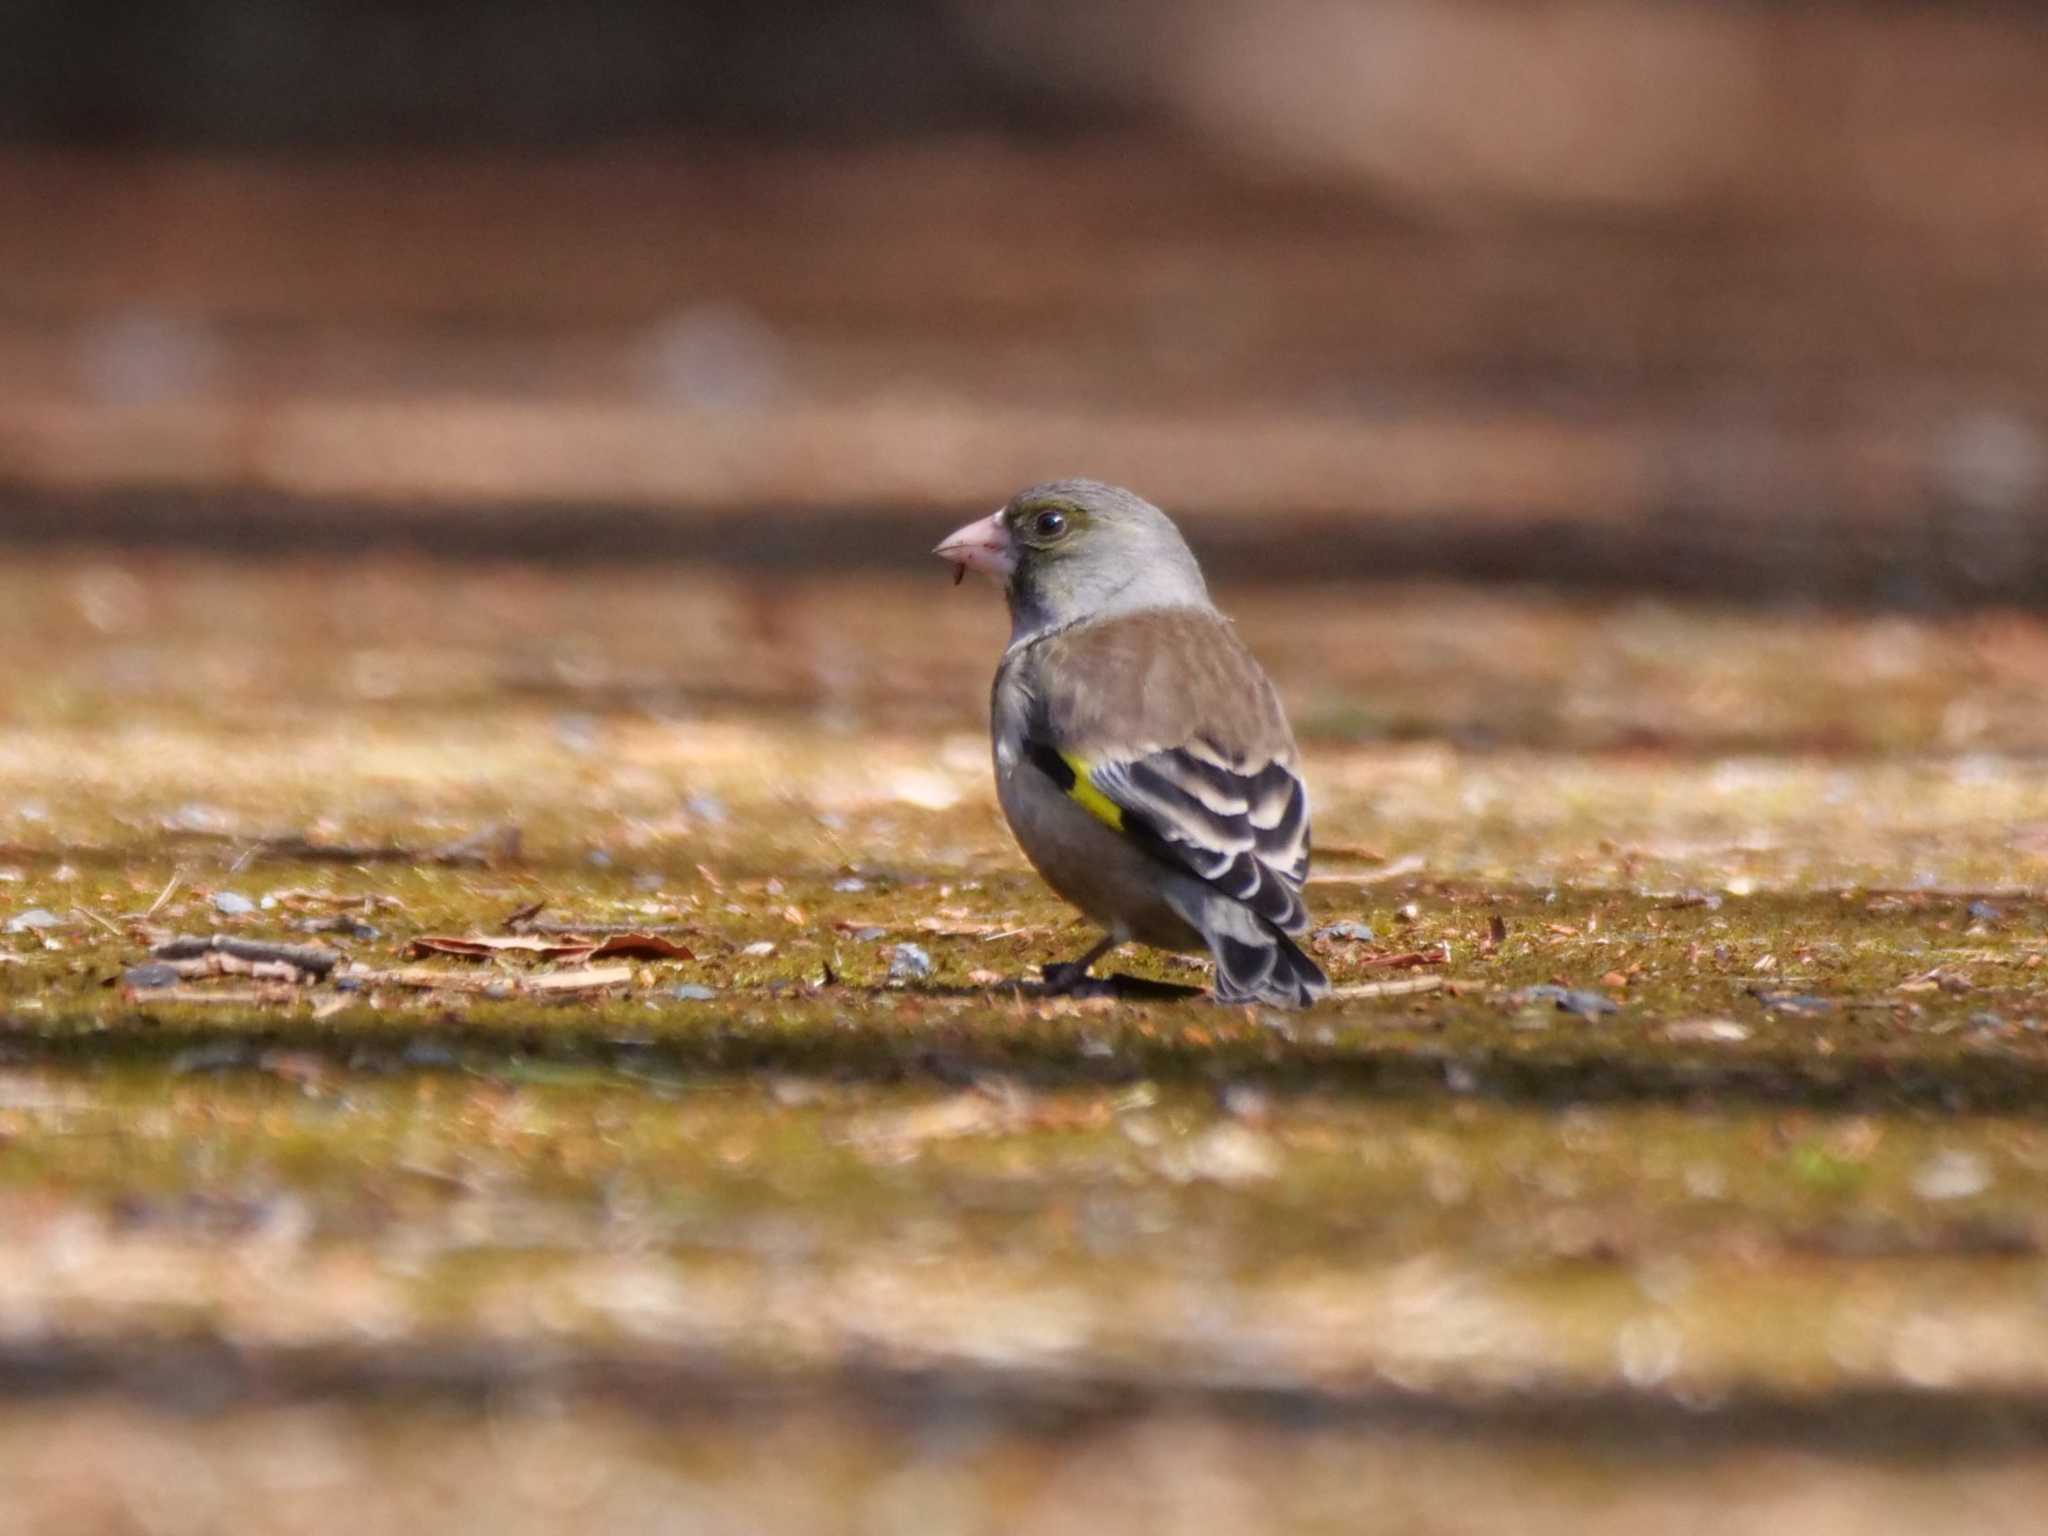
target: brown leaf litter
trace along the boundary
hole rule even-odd
[[[540,960],[584,961],[612,957],[666,960],[690,960],[696,958],[693,950],[660,934],[636,931],[590,938],[520,933],[504,935],[427,935],[411,940],[407,950],[414,958],[437,953],[475,959],[488,959],[503,955],[524,954]]]

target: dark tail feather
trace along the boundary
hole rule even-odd
[[[1168,886],[1164,894],[1168,905],[1201,936],[1215,959],[1217,969],[1215,995],[1224,1004],[1260,1003],[1287,1008],[1303,1008],[1329,993],[1329,984],[1323,972],[1291,939],[1240,901],[1189,881]]]
[[[1329,983],[1323,972],[1289,937],[1262,923],[1259,939],[1251,942],[1226,933],[1209,935],[1217,966],[1217,1001],[1229,1004],[1259,1002],[1283,1008],[1304,1008],[1328,993]]]
[[[1280,959],[1276,969],[1276,980],[1284,979],[1292,991],[1294,1000],[1291,1006],[1306,1007],[1329,994],[1330,984],[1326,975],[1315,962],[1289,937],[1276,933]]]

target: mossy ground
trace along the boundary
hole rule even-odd
[[[1954,1405],[2048,1397],[2048,894],[2048,626],[2010,614],[1915,621],[1428,591],[1236,593],[1229,604],[1295,704],[1319,813],[1315,920],[1373,930],[1314,941],[1339,986],[1394,985],[1292,1017],[1193,1002],[1045,1000],[1018,983],[1090,938],[1022,866],[995,812],[979,728],[1000,622],[990,595],[906,579],[754,581],[699,572],[41,557],[0,575],[0,920],[40,913],[0,940],[0,1329],[19,1351],[104,1346],[115,1359],[211,1339],[253,1358],[550,1357],[608,1370],[652,1357],[802,1383],[849,1366],[1283,1392],[1330,1404],[1389,1390],[1437,1403],[1843,1404],[1893,1393]],[[524,978],[562,965],[409,956],[415,938],[492,932],[534,902],[557,923],[660,929],[692,958],[633,961],[625,983],[551,998],[397,984],[401,967]],[[252,991],[246,978],[188,981],[179,1001],[123,981],[165,935],[214,933],[334,945],[371,979]],[[865,1435],[832,1407],[811,1431],[845,1461],[806,1489],[863,1479]],[[1132,949],[1116,969],[1199,987],[1194,963]],[[628,1431],[594,1407],[575,1422],[629,1460]],[[393,857],[279,857],[279,836]],[[424,857],[494,828],[476,864]],[[1314,1461],[1315,1438],[1262,1457]],[[1416,1465],[1466,1456],[1456,1435]],[[26,1441],[0,1424],[0,1464]]]

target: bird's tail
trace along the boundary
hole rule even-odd
[[[1283,1008],[1303,1008],[1329,993],[1329,982],[1318,966],[1291,938],[1238,902],[1209,890],[1196,897],[1178,899],[1170,893],[1169,904],[1202,935],[1216,962],[1215,998],[1224,1004],[1262,1003]]]

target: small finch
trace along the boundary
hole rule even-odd
[[[1046,969],[1049,987],[1071,990],[1110,949],[1132,940],[1174,951],[1208,951],[1216,963],[1216,999],[1302,1008],[1328,992],[1327,978],[1292,939],[1308,925],[1301,892],[1309,867],[1309,811],[1295,741],[1274,687],[1209,596],[1195,558],[1167,514],[1128,491],[1081,479],[1032,486],[991,516],[959,529],[934,553],[1004,582],[1013,630],[994,681],[992,731],[998,798],[1022,850],[1053,889],[1105,929],[1102,941],[1077,960]]]

